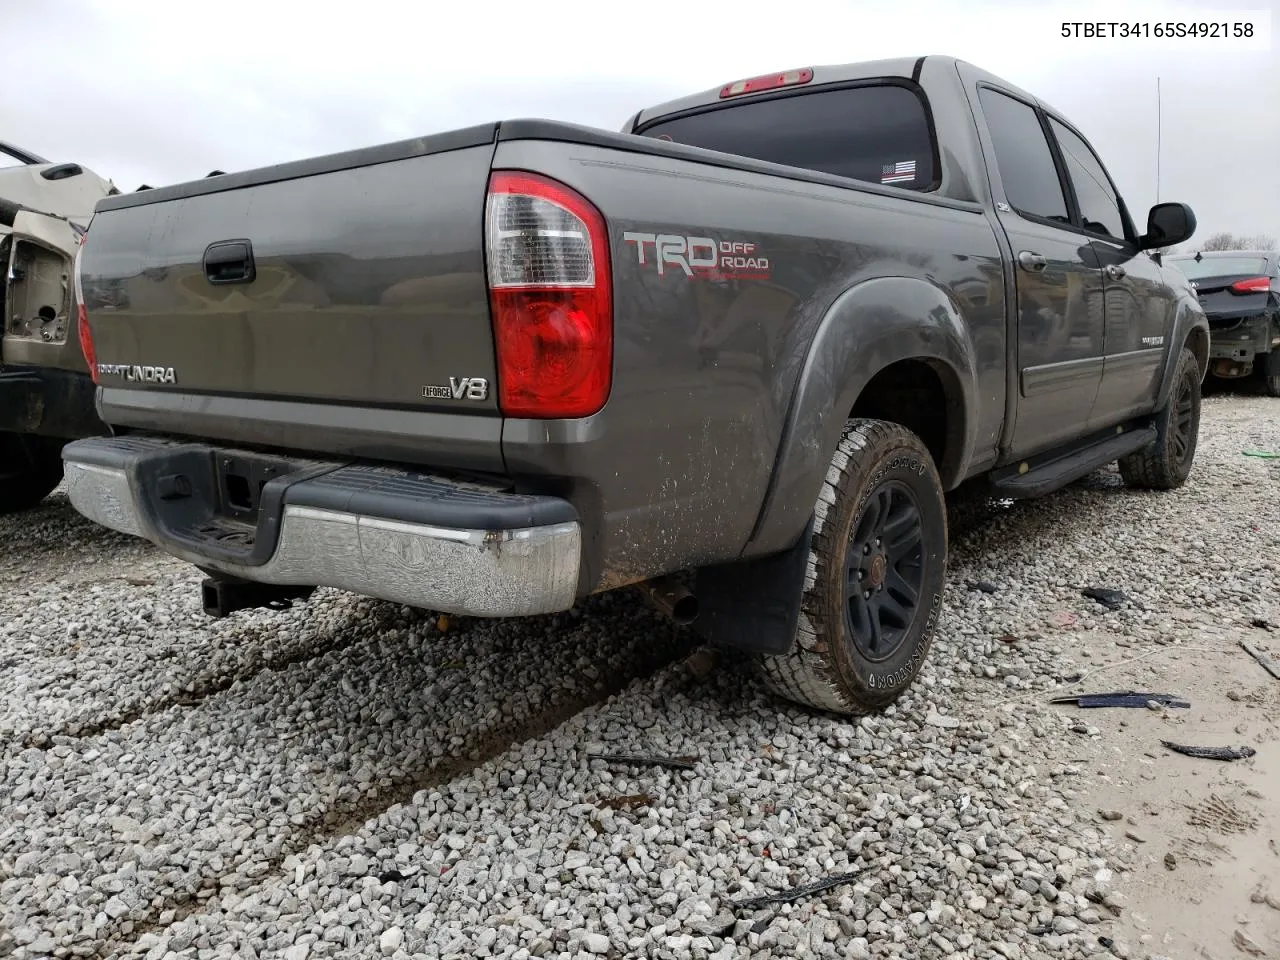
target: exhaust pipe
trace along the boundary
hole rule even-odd
[[[203,611],[211,617],[220,618],[242,609],[267,608],[278,610],[290,609],[294,600],[306,600],[316,588],[307,586],[264,584],[248,581],[206,578],[201,585]]]
[[[698,616],[699,606],[697,597],[682,584],[670,576],[662,576],[638,584],[651,604],[678,624],[685,626],[692,624]]]

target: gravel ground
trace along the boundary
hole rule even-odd
[[[0,795],[0,956],[377,957],[935,957],[1148,956],[1141,946],[1105,945],[1112,915],[1125,904],[1125,869],[1113,860],[1111,833],[1082,802],[1091,771],[1069,759],[1082,731],[1079,717],[1044,705],[1045,694],[1099,666],[1084,638],[1106,635],[1124,657],[1178,655],[1187,611],[1231,621],[1280,617],[1280,462],[1241,457],[1242,448],[1280,449],[1279,403],[1262,398],[1208,399],[1196,469],[1187,488],[1166,496],[1128,492],[1109,470],[1041,502],[955,508],[950,586],[938,641],[919,682],[893,710],[856,722],[814,715],[769,699],[743,665],[690,652],[689,639],[626,593],[597,598],[573,614],[516,622],[439,622],[431,615],[324,590],[287,613],[246,612],[215,622],[199,613],[198,573],[144,544],[83,523],[59,493],[34,514],[0,520]],[[697,757],[693,770],[627,766],[592,758],[598,752]],[[844,884],[779,905],[753,907],[734,902],[842,876]],[[1088,584],[1124,590],[1135,602],[1113,612],[1079,595]]]

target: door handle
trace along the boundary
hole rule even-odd
[[[1048,260],[1043,256],[1030,251],[1023,250],[1018,255],[1018,261],[1021,267],[1027,271],[1035,273],[1044,271],[1048,264]]]
[[[207,247],[203,256],[202,263],[206,278],[210,284],[250,283],[256,278],[256,267],[253,255],[251,242],[246,239],[214,242]]]
[[[1126,275],[1126,271],[1122,266],[1116,265],[1108,265],[1104,267],[1104,272],[1107,277],[1112,280],[1118,280],[1122,278]]]

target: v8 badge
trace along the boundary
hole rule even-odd
[[[429,399],[445,399],[479,401],[487,400],[488,393],[488,382],[486,378],[459,377],[450,377],[449,386],[431,385],[422,387],[422,397]]]

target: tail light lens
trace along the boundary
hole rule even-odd
[[[570,418],[588,416],[603,408],[611,388],[613,342],[610,262],[607,229],[603,216],[588,200],[566,186],[537,174],[498,170],[491,175],[486,206],[485,241],[489,291],[495,335],[499,405],[504,415],[533,418]]]
[[[73,268],[73,292],[76,308],[76,319],[78,337],[84,358],[94,383],[99,383],[95,351],[84,302],[82,283],[82,262],[83,247],[88,234],[81,234]]]
[[[1270,287],[1270,279],[1267,277],[1258,277],[1241,280],[1231,284],[1230,289],[1236,293],[1264,293],[1269,291]]]

